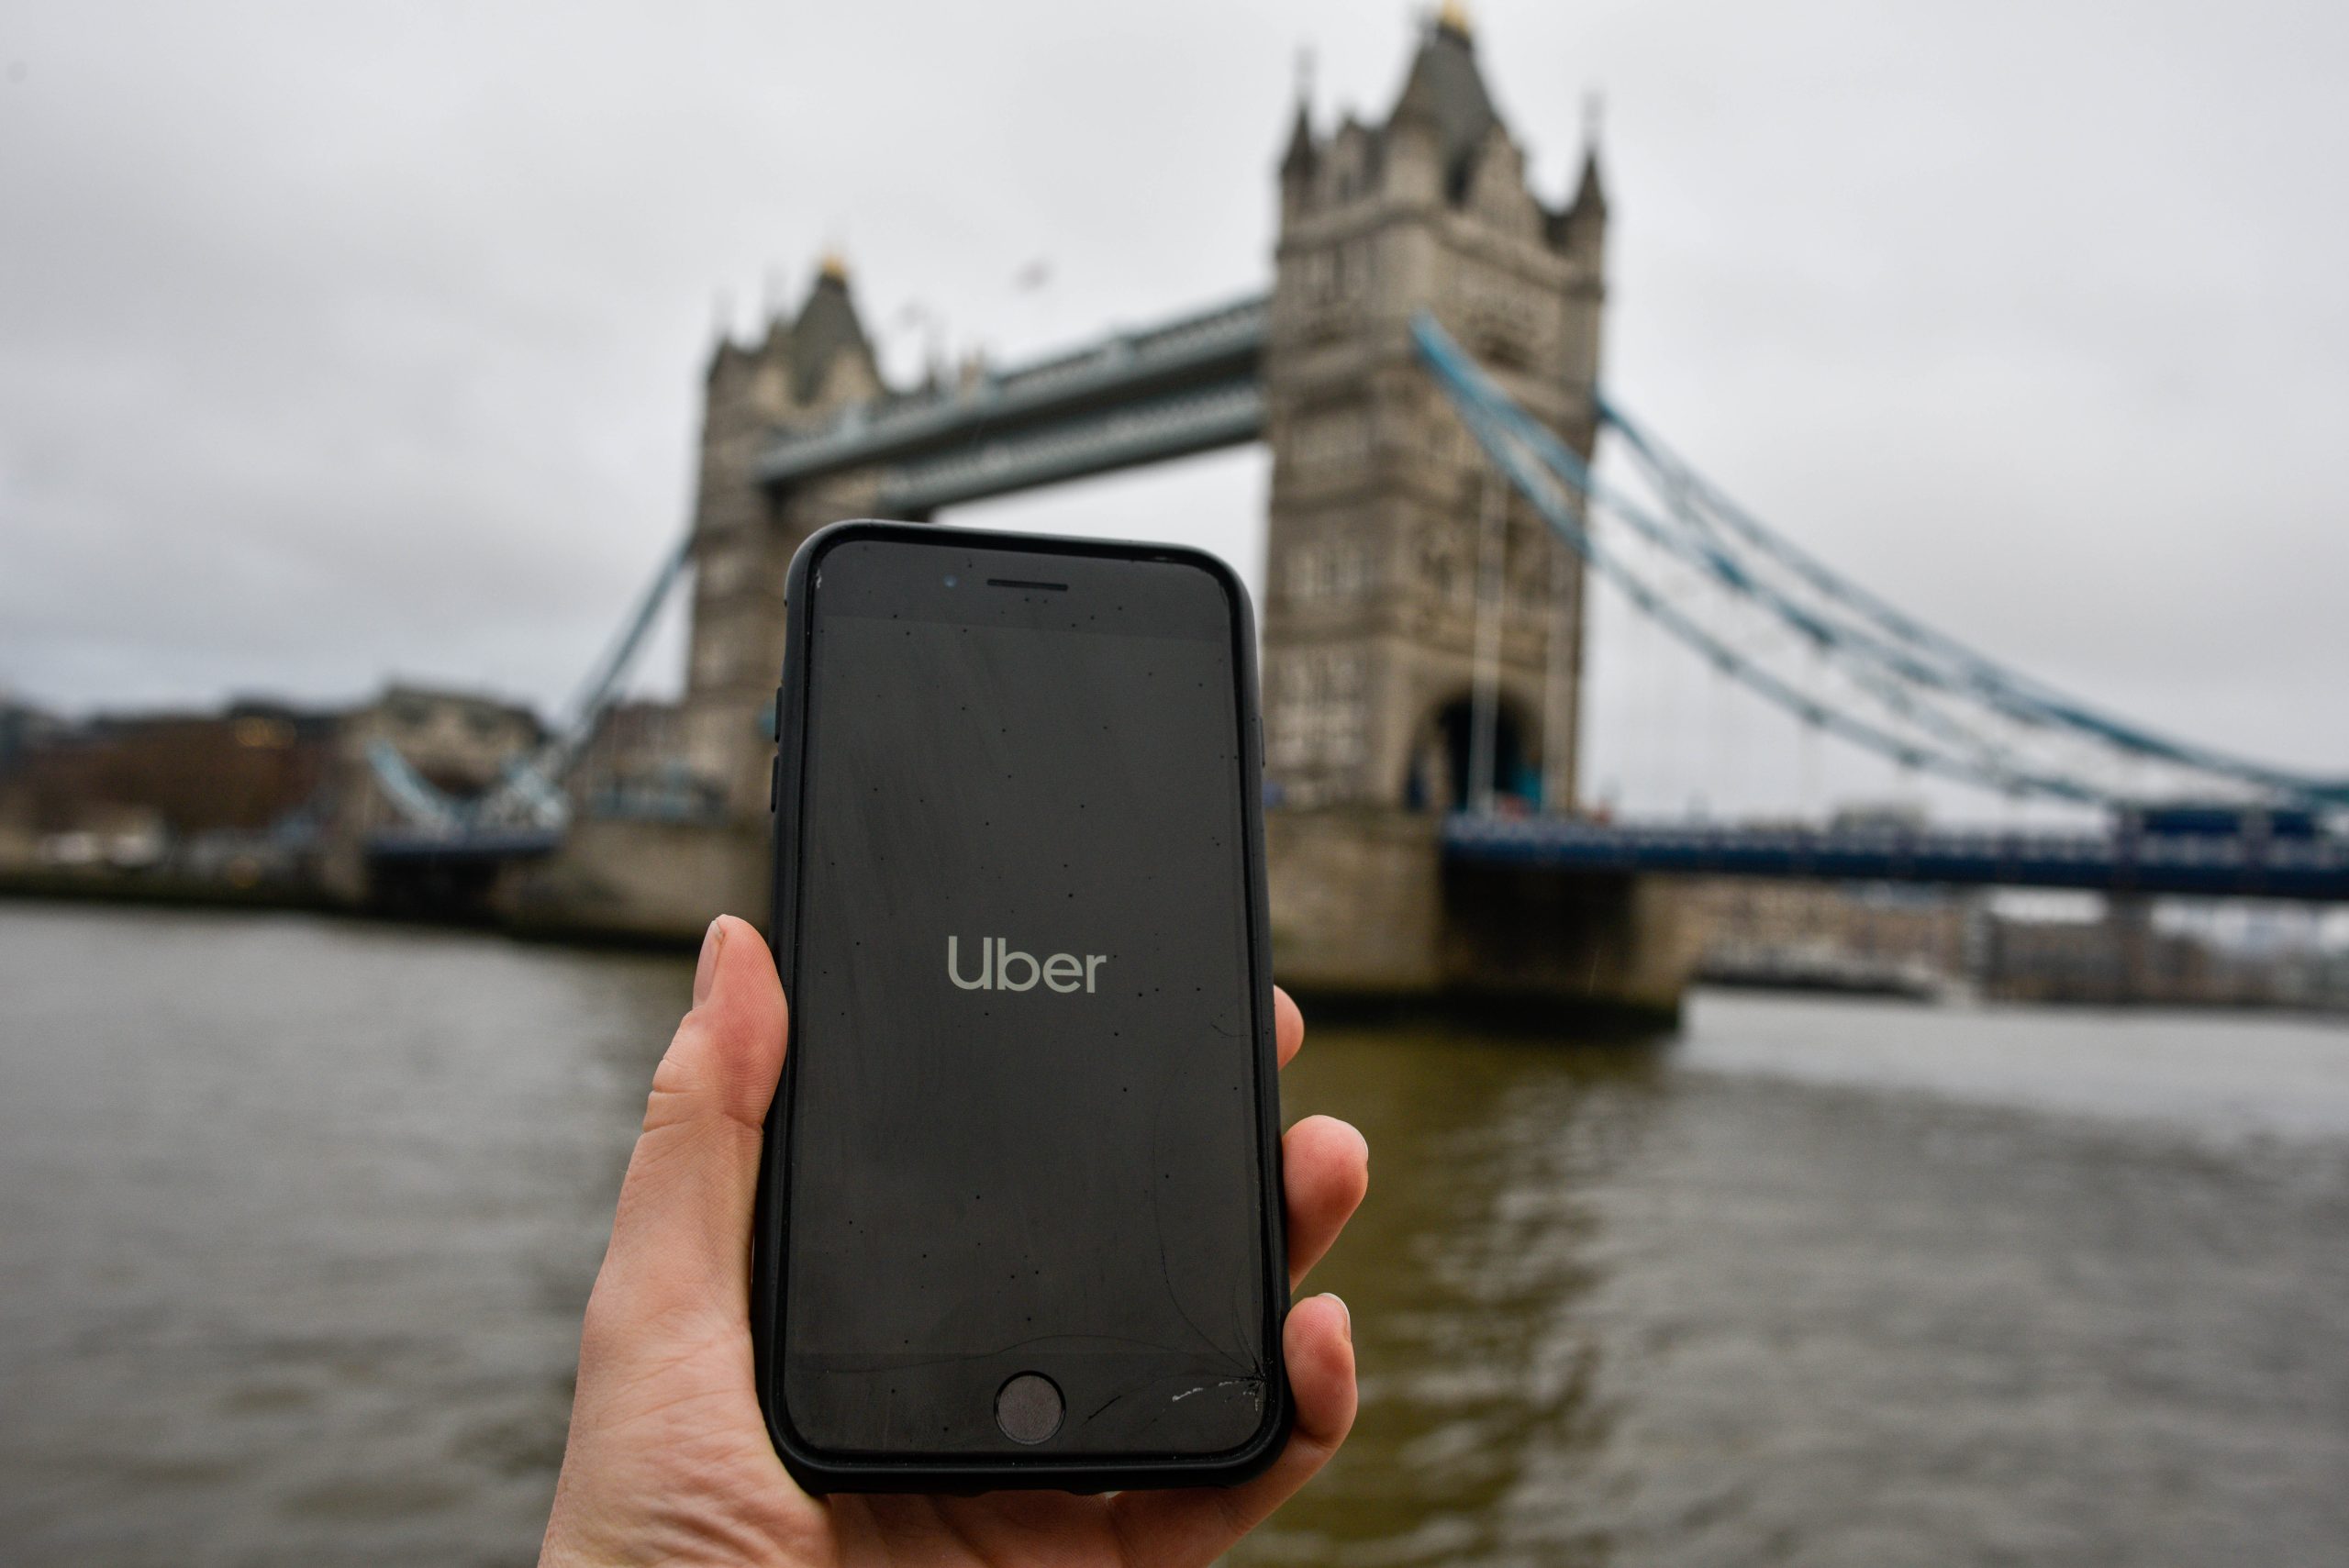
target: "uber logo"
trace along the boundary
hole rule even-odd
[[[984,938],[977,978],[967,979],[960,973],[958,938],[951,934],[946,940],[947,972],[951,980],[959,989],[1027,992],[1041,983],[1056,993],[1095,992],[1098,966],[1108,962],[1110,955],[1054,953],[1040,962],[1029,952],[1008,949],[1006,938]]]

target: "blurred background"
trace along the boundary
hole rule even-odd
[[[1284,1106],[1354,1118],[1376,1150],[1373,1198],[1326,1272],[1359,1325],[1364,1422],[1324,1481],[1236,1555],[1246,1562],[2337,1562],[2349,1553],[2349,839],[2345,484],[2328,458],[2349,402],[2346,20],[2318,5],[1444,5],[518,7],[51,5],[0,16],[0,1536],[23,1562],[529,1562],[559,1461],[578,1318],[651,1067],[687,995],[691,939],[718,908],[760,914],[783,563],[813,526],[859,514],[1199,544],[1240,568],[1261,615],[1275,953],[1321,1018]]]

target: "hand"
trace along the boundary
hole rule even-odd
[[[816,1499],[799,1490],[774,1455],[754,1390],[749,1303],[749,1240],[765,1115],[779,1081],[786,1033],[785,1004],[765,940],[747,923],[726,916],[708,929],[695,980],[694,1003],[654,1075],[645,1120],[619,1195],[612,1239],[586,1309],[569,1440],[541,1555],[541,1568],[575,1564],[1125,1564],[1186,1568],[1216,1559],[1318,1472],[1347,1434],[1356,1409],[1355,1369],[1347,1307],[1327,1294],[1295,1303],[1282,1342],[1297,1410],[1294,1434],[1269,1471],[1238,1488],[1130,1492],[1108,1497],[1014,1491],[970,1497],[847,1495]],[[1329,1118],[1307,1118],[1283,1141],[1291,1284],[1327,1251],[1367,1188],[1367,1146],[1355,1129]],[[1286,994],[1275,992],[1280,1061],[1286,1065],[1303,1041],[1303,1018]]]

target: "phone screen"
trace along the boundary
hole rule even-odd
[[[1049,1378],[1063,1412],[1040,1445],[1063,1454],[1212,1454],[1243,1445],[1262,1423],[1270,1359],[1258,1097],[1257,984],[1252,972],[1236,606],[1216,574],[1189,562],[958,549],[947,534],[939,544],[854,539],[829,550],[812,575],[798,885],[782,1373],[787,1418],[806,1440],[831,1451],[952,1455],[1019,1451],[996,1408],[1008,1379]]]

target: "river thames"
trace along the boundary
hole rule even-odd
[[[1638,1048],[1319,1028],[1285,1082],[1285,1115],[1341,1114],[1370,1137],[1372,1196],[1314,1284],[1353,1307],[1365,1401],[1355,1436],[1325,1476],[1234,1556],[1251,1564],[2335,1564],[2349,1561],[2349,1028],[2267,1017],[1945,1007],[1699,994],[1676,1036]],[[689,993],[690,960],[519,945],[498,938],[317,918],[0,905],[0,1556],[16,1564],[524,1563],[532,1559],[561,1451],[578,1320],[651,1068]]]

